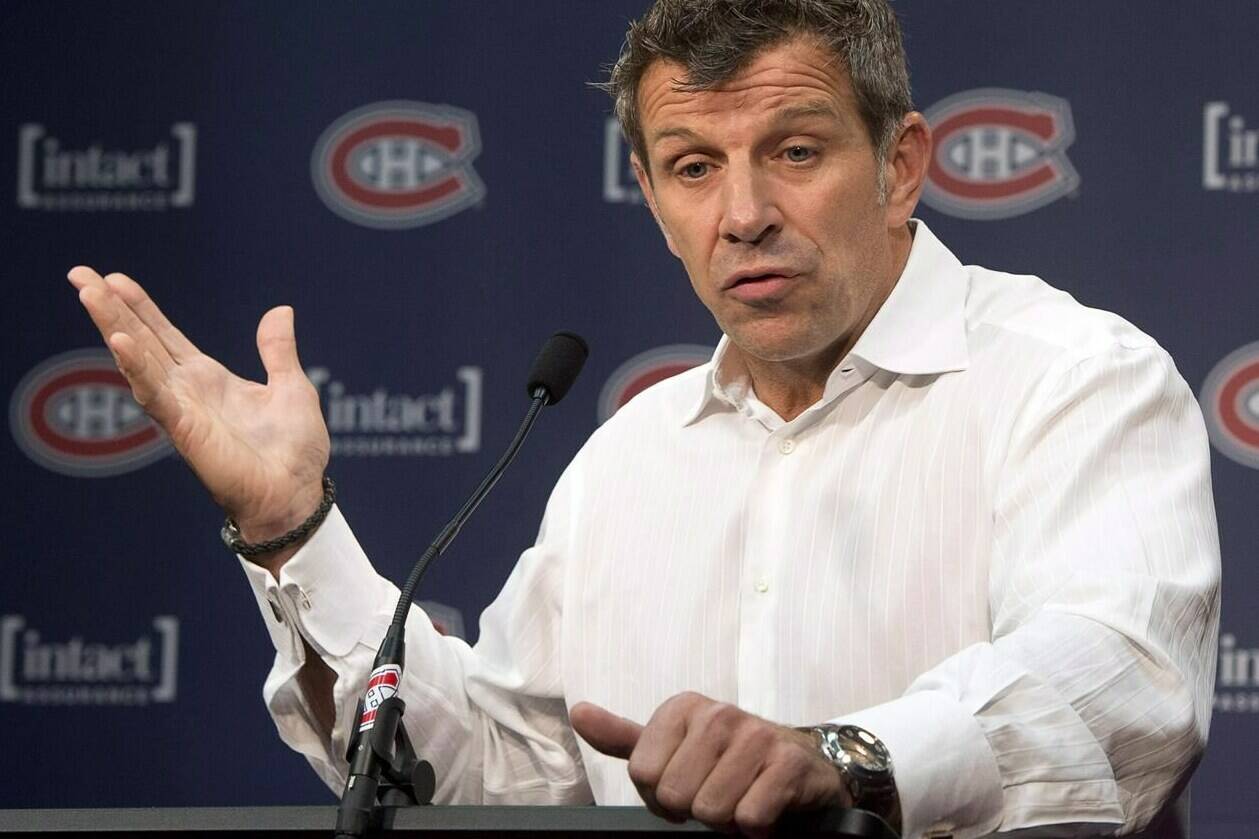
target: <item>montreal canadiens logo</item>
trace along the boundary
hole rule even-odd
[[[482,201],[486,189],[471,165],[481,148],[477,119],[471,112],[450,106],[401,101],[374,103],[346,114],[326,129],[317,142],[312,157],[312,176],[317,193],[332,211],[353,222],[370,227],[394,229],[412,228],[436,222]]]
[[[1242,347],[1225,357],[1207,376],[1200,395],[1200,402],[1210,437],[1217,450],[1239,463],[1259,469],[1259,341]]]
[[[374,670],[370,676],[364,699],[363,712],[360,720],[359,731],[364,731],[373,727],[379,709],[385,700],[397,695],[400,681],[401,669],[395,665],[385,665]]]
[[[10,427],[17,445],[36,463],[61,474],[83,477],[105,477],[136,470],[168,454],[171,449],[165,434],[132,398],[130,389],[107,350],[78,350],[56,356],[35,367],[21,380],[10,400]]]
[[[1067,100],[1045,94],[1001,89],[977,89],[950,96],[924,112],[933,131],[935,143],[922,198],[927,205],[945,214],[971,219],[988,220],[1017,216],[1037,209],[1075,191],[1081,179],[1064,153],[1075,139],[1071,110]]]
[[[700,345],[677,344],[655,348],[632,357],[617,368],[605,383],[598,401],[598,417],[600,423],[605,422],[621,407],[636,395],[652,385],[709,361],[713,354],[713,348]]]

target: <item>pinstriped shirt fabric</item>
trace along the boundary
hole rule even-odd
[[[891,295],[812,407],[788,423],[759,401],[722,340],[711,363],[658,384],[636,397],[591,437],[553,490],[536,544],[526,551],[482,621],[477,645],[439,636],[417,608],[408,626],[407,724],[438,771],[440,801],[496,803],[640,803],[622,762],[591,751],[568,727],[566,707],[586,699],[641,722],[676,692],[696,691],[787,725],[850,720],[881,736],[893,757],[908,837],[934,829],[971,836],[1048,824],[1083,823],[1107,832],[1139,829],[1162,807],[1205,746],[1210,716],[1218,617],[1219,547],[1210,485],[1207,437],[1197,403],[1169,357],[1153,340],[1116,315],[1087,308],[1040,280],[963,265],[918,221],[910,259]],[[275,579],[242,560],[278,654],[263,691],[280,733],[339,792],[355,703],[393,608],[397,590],[374,572],[337,510]],[[337,721],[330,742],[319,734],[294,678],[303,656],[300,633],[337,673]]]

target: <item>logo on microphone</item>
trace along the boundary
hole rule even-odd
[[[168,615],[152,618],[152,633],[144,633],[134,640],[118,642],[89,641],[78,635],[63,641],[49,641],[21,615],[0,615],[0,702],[33,705],[142,705],[175,701],[177,681],[179,623],[177,618]]]
[[[598,421],[603,423],[632,398],[652,385],[709,361],[713,354],[713,348],[690,344],[675,344],[658,347],[636,355],[620,365],[607,380],[598,399]]]
[[[487,191],[471,164],[482,148],[475,114],[456,107],[405,101],[388,101],[365,106],[343,116],[327,128],[316,142],[311,162],[314,187],[329,209],[351,222],[370,227],[390,229],[413,228],[439,221],[480,202]]]
[[[380,706],[388,699],[397,695],[400,681],[401,669],[396,665],[383,665],[373,671],[370,677],[364,699],[364,709],[360,719],[359,732],[366,731],[373,727]]]
[[[1081,180],[1065,153],[1075,138],[1071,109],[1067,100],[1045,94],[993,88],[964,91],[940,101],[924,113],[936,140],[922,196],[924,203],[943,213],[968,219],[989,220],[1007,218],[1031,212],[1075,191]]]
[[[1259,468],[1259,341],[1235,350],[1218,363],[1207,376],[1199,398],[1210,437],[1217,450],[1238,463],[1254,468]]]
[[[167,455],[172,450],[164,433],[133,399],[128,384],[105,349],[71,351],[48,359],[27,373],[14,391],[9,406],[10,428],[17,444],[33,461],[57,473],[79,477],[106,477],[136,470]]]

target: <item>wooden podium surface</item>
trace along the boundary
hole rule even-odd
[[[300,837],[332,837],[337,811],[332,806],[98,809],[0,809],[0,835],[7,839],[76,835],[117,836],[141,834],[147,839],[170,836],[191,839],[249,834],[261,836],[273,835],[289,839]],[[637,807],[479,806],[428,806],[393,810],[380,834],[391,837],[448,836],[460,839],[488,839],[501,836],[554,837],[561,839],[645,839],[650,836],[681,833],[720,835],[695,822],[668,823]],[[816,814],[803,814],[783,822],[777,835],[785,837],[830,837],[834,839],[895,839],[895,834],[879,818],[862,810],[834,810]]]

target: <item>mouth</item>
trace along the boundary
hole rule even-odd
[[[778,297],[787,291],[798,274],[786,269],[771,268],[763,270],[742,271],[728,277],[722,284],[722,290],[738,300],[745,302],[756,302]]]

